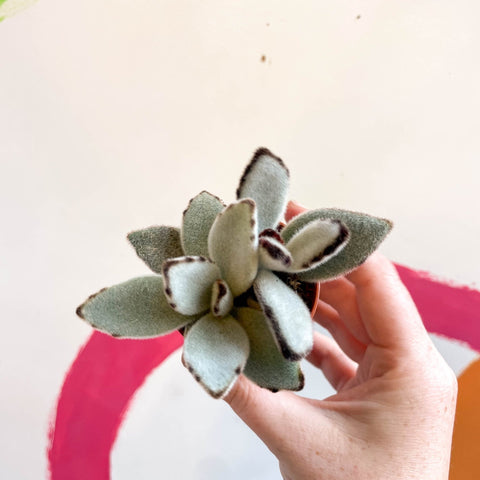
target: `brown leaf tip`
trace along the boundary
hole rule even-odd
[[[250,198],[245,198],[238,202],[240,204],[244,204],[249,206],[252,211],[252,213],[256,206],[256,205],[254,200]],[[234,205],[233,203],[232,205]]]
[[[221,280],[217,280],[216,282],[218,286],[218,300],[222,299],[227,293],[227,289],[223,281]]]
[[[342,244],[349,238],[350,232],[346,226],[339,220],[333,220],[333,223],[337,223],[340,229],[339,234],[332,244],[326,247],[322,255],[328,255],[332,253]]]
[[[289,175],[289,171],[287,167],[281,158],[272,153],[270,150],[265,147],[261,147],[256,150],[252,159],[251,164],[256,163],[260,157],[264,156],[268,156],[275,160],[286,172],[288,176]]]
[[[168,275],[170,268],[179,263],[181,262],[177,259],[168,259],[163,262],[161,270],[162,272],[162,274],[167,281],[168,279]]]
[[[224,392],[225,391],[218,391],[214,392],[204,385],[204,386],[213,398],[218,399],[219,399],[223,396]]]
[[[76,315],[82,319],[85,320],[84,313],[83,315],[83,310],[84,306],[92,300],[97,296],[106,290],[109,287],[105,287],[103,288],[97,292],[89,296],[81,305],[77,307],[76,311]]]
[[[273,238],[279,242],[279,243],[284,244],[284,242],[282,238],[279,233],[276,230],[269,228],[264,230],[260,233],[259,237],[266,237]]]
[[[277,319],[271,307],[267,304],[261,296],[259,291],[255,287],[255,292],[256,294],[262,309],[265,315],[269,321],[274,334],[275,338],[284,358],[290,361],[298,361],[302,359],[306,356],[308,352],[302,353],[293,352],[290,348],[281,330]]]
[[[260,238],[259,243],[261,247],[267,251],[271,258],[278,260],[286,267],[291,266],[291,256],[286,255],[284,251],[272,243],[266,238]]]
[[[303,389],[305,384],[305,379],[304,375],[302,371],[299,366],[299,387],[295,390],[298,391],[299,391]]]
[[[241,198],[241,191],[247,177],[251,171],[254,166],[262,156],[268,156],[277,162],[285,171],[288,177],[290,176],[289,171],[287,167],[281,158],[273,154],[270,150],[265,147],[259,147],[255,152],[250,162],[246,167],[242,175],[236,192],[237,198]]]
[[[225,207],[225,203],[217,196],[205,190],[203,190],[197,195],[189,200],[189,202],[186,208],[183,212],[182,214],[183,216],[184,217],[186,213],[189,209],[192,203],[197,197],[207,195],[217,200]]]
[[[339,234],[330,245],[326,246],[324,250],[317,255],[306,262],[302,266],[302,268],[307,268],[323,259],[325,257],[332,254],[343,244],[348,240],[350,236],[350,232],[346,226],[339,220],[331,220],[332,223],[338,224],[339,228]]]
[[[85,319],[83,315],[82,309],[84,304],[83,304],[79,306],[78,306],[76,310],[76,315],[82,319],[84,320]]]

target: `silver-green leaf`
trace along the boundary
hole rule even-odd
[[[267,228],[275,228],[283,216],[286,207],[289,184],[289,172],[283,161],[265,148],[260,148],[255,153],[251,161],[247,166],[241,178],[237,192],[237,198],[252,198],[257,206],[258,212],[259,232]]]
[[[265,268],[276,271],[287,271],[291,267],[292,261],[292,255],[282,243],[275,238],[263,236],[259,238],[259,257],[260,265]]]
[[[350,235],[348,229],[338,220],[315,220],[304,225],[287,243],[286,247],[291,254],[293,260],[288,272],[298,272],[315,267],[327,261],[341,251],[347,245]]]
[[[260,386],[274,391],[283,390],[290,390],[297,391],[302,389],[304,385],[304,377],[299,362],[290,361],[285,359],[278,349],[275,339],[269,327],[262,311],[249,308],[238,308],[234,314],[240,324],[245,330],[249,338],[250,344],[250,353],[243,373],[249,378]]]
[[[161,276],[145,276],[132,279],[123,283],[101,290],[87,299],[77,310],[77,314],[96,329],[116,337],[127,338],[146,338],[160,336],[178,329],[197,319],[200,316],[183,316],[171,309],[163,293],[163,280]]]
[[[267,270],[260,270],[254,283],[254,291],[279,348],[285,358],[292,361],[302,359],[311,351],[313,344],[313,330],[310,312],[300,297],[288,286],[274,274]]]
[[[249,354],[249,342],[247,334],[237,321],[231,315],[220,319],[216,318],[211,314],[207,314],[195,323],[188,331],[185,340],[182,359],[184,364],[194,377],[206,390],[213,398],[220,398],[225,395],[243,370]]]
[[[186,256],[168,260],[163,265],[162,270],[165,286],[164,291],[167,298],[172,309],[184,315],[192,315],[201,313],[207,311],[210,306],[212,291],[212,286],[215,281],[220,278],[220,272],[217,266],[203,257]]]
[[[211,313],[216,317],[223,317],[227,315],[231,310],[233,306],[233,296],[230,289],[225,281],[220,279],[215,281],[212,287],[211,306]]]
[[[299,273],[298,276],[301,280],[313,282],[334,279],[351,271],[365,261],[371,253],[375,251],[391,230],[393,225],[391,221],[361,213],[337,209],[320,209],[305,212],[293,218],[281,232],[282,237],[287,245],[294,235],[307,224],[315,220],[323,220],[332,219],[341,221],[348,229],[350,233],[350,238],[344,249],[324,263],[309,270]]]
[[[180,229],[167,226],[153,226],[151,227],[129,233],[127,238],[134,248],[137,254],[147,265],[154,273],[161,273],[161,268],[164,261],[169,258],[183,256],[183,251],[180,239]]]
[[[231,204],[221,213],[217,217],[210,231],[208,242],[210,257],[220,269],[223,278],[229,286],[234,297],[240,295],[250,287],[256,275],[258,267],[258,246],[256,212],[255,203],[249,199],[245,199],[238,202]]]
[[[185,255],[195,255],[208,257],[208,236],[212,225],[216,217],[225,207],[222,201],[217,197],[204,190],[195,197],[191,199],[187,208],[183,214],[183,218],[181,234],[181,241]]]

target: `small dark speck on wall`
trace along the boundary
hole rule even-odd
[[[261,57],[261,62],[265,62],[266,61],[266,57],[267,56],[263,55]]]
[[[356,17],[357,20],[361,19],[361,15],[359,13]]]

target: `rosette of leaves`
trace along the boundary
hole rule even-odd
[[[258,384],[273,391],[281,389],[300,390],[304,381],[299,362],[312,348],[313,336],[310,312],[292,286],[302,282],[316,282],[335,278],[357,267],[375,250],[391,228],[391,222],[367,215],[335,209],[313,210],[298,216],[283,227],[282,221],[287,202],[289,172],[283,161],[264,148],[257,150],[242,176],[237,192],[237,202],[225,206],[221,200],[205,191],[192,199],[184,212],[181,228],[156,226],[129,233],[128,238],[139,256],[155,274],[136,278],[103,290],[91,296],[76,312],[95,328],[120,338],[145,338],[159,336],[180,329],[185,336],[182,360],[197,381],[215,398],[225,396],[241,372]]]

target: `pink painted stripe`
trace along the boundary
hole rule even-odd
[[[48,454],[51,480],[108,480],[110,476],[110,454],[119,428],[130,401],[135,392],[144,382],[149,373],[182,345],[183,338],[177,333],[151,340],[118,340],[95,331],[80,351],[67,374],[58,399],[55,421],[49,433],[50,439]],[[467,342],[474,348],[480,351],[480,293],[467,287],[450,285],[435,280],[423,272],[417,272],[406,267],[397,265],[400,276],[414,298],[426,326],[429,331]]]
[[[445,283],[435,279],[432,275],[426,272],[416,271],[400,265],[395,265],[403,282],[407,287],[415,302],[428,331],[466,342],[474,349],[480,351],[480,292],[466,286],[462,286]]]
[[[56,418],[50,433],[50,447],[48,453],[51,480],[108,480],[110,476],[110,453],[119,428],[133,394],[143,383],[150,372],[183,344],[183,337],[177,332],[164,337],[146,340],[119,340],[98,332],[94,332],[80,351],[67,374],[57,403]]]

